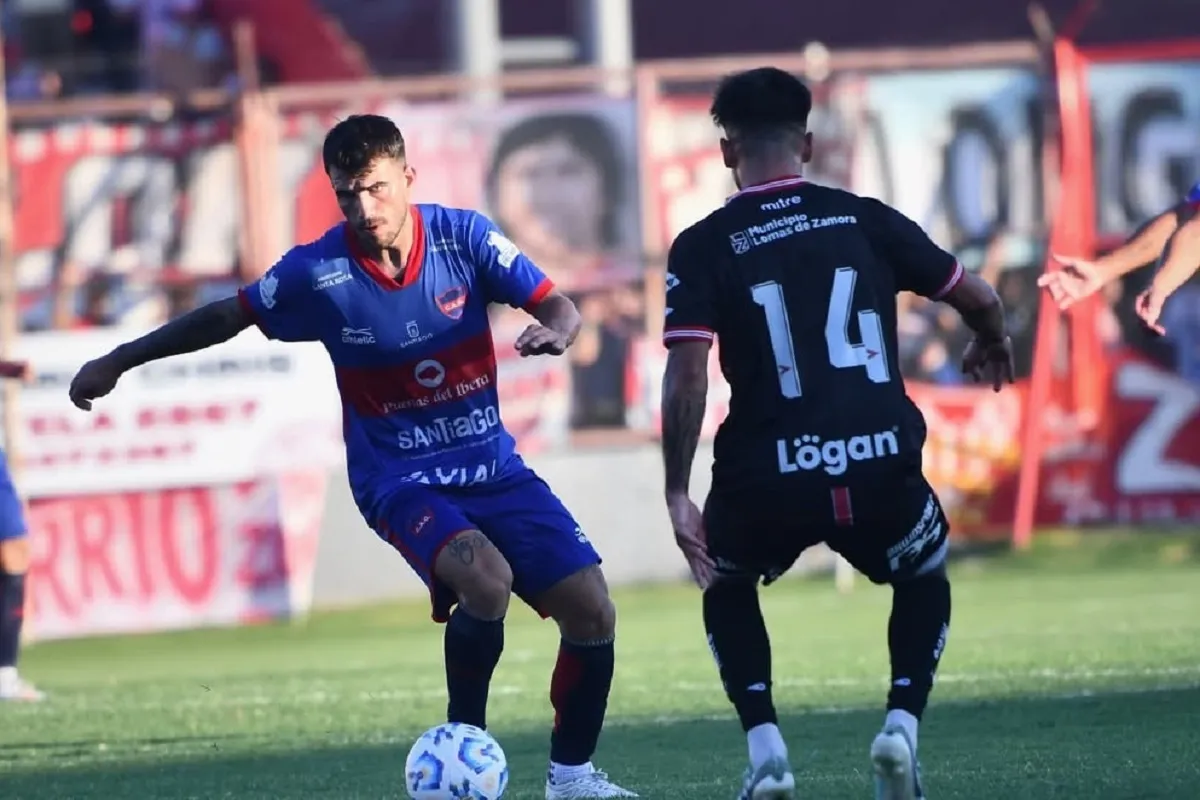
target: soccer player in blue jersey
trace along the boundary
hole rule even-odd
[[[549,693],[555,712],[546,799],[637,797],[611,782],[590,763],[602,728],[614,667],[615,612],[593,546],[547,484],[523,463],[501,421],[496,384],[497,368],[486,308],[495,301],[527,310],[535,320],[514,342],[521,356],[560,355],[572,344],[581,324],[575,307],[483,214],[409,201],[415,170],[406,160],[404,139],[391,119],[363,114],[341,121],[326,135],[323,163],[346,220],[314,242],[293,248],[259,280],[232,297],[202,307],[83,366],[71,384],[70,397],[83,410],[112,390],[123,373],[147,362],[216,345],[255,325],[272,340],[322,342],[333,363],[343,406],[349,479],[356,502],[368,524],[403,556],[430,588],[434,620],[446,623],[444,644],[449,720],[485,727],[489,683],[504,646],[504,619],[512,592],[558,624],[562,639]]]
[[[30,560],[29,544],[23,505],[12,480],[4,454],[0,450],[0,701],[40,701],[45,695],[20,676],[17,667],[26,598],[26,575]],[[23,362],[0,361],[0,378],[26,379],[29,374],[29,366]]]
[[[1098,291],[1107,284],[1156,260],[1159,266],[1150,285],[1135,301],[1135,311],[1149,328],[1160,334],[1166,333],[1159,320],[1166,299],[1190,279],[1200,267],[1200,182],[1197,182],[1181,202],[1168,209],[1147,223],[1127,242],[1115,250],[1093,261],[1076,258],[1055,257],[1064,267],[1039,278],[1039,285],[1047,290],[1060,309],[1066,309]]]

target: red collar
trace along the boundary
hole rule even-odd
[[[386,290],[393,291],[413,285],[418,279],[424,261],[425,251],[425,230],[422,216],[417,205],[411,205],[410,210],[413,227],[413,241],[399,281],[387,274],[378,261],[365,254],[360,243],[349,225],[343,226],[348,249],[356,262],[376,283]]]
[[[799,175],[787,175],[764,182],[744,187],[726,199],[727,203],[743,195],[774,191],[804,184],[806,179]]]

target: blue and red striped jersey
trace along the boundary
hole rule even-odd
[[[489,303],[502,303],[529,310],[554,289],[552,283],[488,218],[474,211],[419,204],[411,209],[415,225],[414,243],[399,282],[362,253],[352,232],[344,224],[334,227],[317,241],[293,248],[259,280],[241,289],[238,297],[268,339],[322,342],[332,360],[342,401],[349,479],[359,507],[370,516],[392,488],[407,482],[462,486],[490,481],[520,466],[513,439],[501,422],[497,389],[497,367],[488,315]]]
[[[1186,201],[1195,206],[1200,206],[1200,181],[1192,186],[1186,197]]]

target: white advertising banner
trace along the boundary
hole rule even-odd
[[[326,469],[343,461],[340,404],[332,369],[322,346],[315,344],[287,344],[268,341],[256,331],[247,331],[232,340],[206,350],[146,365],[124,375],[111,395],[98,401],[90,414],[73,407],[68,396],[69,382],[82,364],[137,334],[107,330],[40,333],[21,337],[15,355],[30,362],[36,377],[21,393],[20,490],[28,497],[37,498],[235,484],[298,469]]]

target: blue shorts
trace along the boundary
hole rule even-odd
[[[509,562],[513,573],[513,591],[537,611],[536,598],[556,584],[584,568],[601,563],[601,559],[567,509],[539,476],[525,466],[516,472],[492,482],[463,487],[447,487],[413,483],[396,490],[383,504],[383,516],[373,526],[378,535],[401,553],[430,589],[434,621],[445,622],[457,600],[453,590],[433,576],[433,566],[442,549],[459,533],[479,529]]]
[[[0,541],[12,540],[25,536],[27,530],[23,505],[17,493],[8,470],[6,461],[0,453]]]

